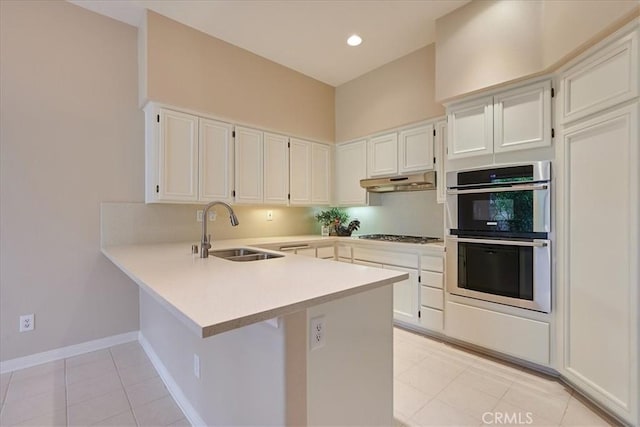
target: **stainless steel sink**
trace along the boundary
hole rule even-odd
[[[284,257],[281,255],[265,252],[244,248],[235,248],[233,249],[210,251],[209,254],[210,255],[232,261],[241,262],[263,260]]]

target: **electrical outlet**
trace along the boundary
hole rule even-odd
[[[25,315],[21,315],[20,317],[19,326],[19,332],[22,332],[33,331],[35,327],[34,320],[34,314],[29,314]]]
[[[273,221],[273,211],[269,210],[266,213],[266,220],[269,221]]]
[[[196,218],[197,222],[202,222],[203,220],[203,210],[197,210],[196,214]]]
[[[326,333],[325,326],[325,320],[324,316],[317,316],[319,317],[312,318],[310,322],[310,346],[311,350],[313,350],[325,346],[325,337]]]
[[[200,360],[198,355],[196,354],[194,354],[194,367],[193,365],[194,374],[196,378],[200,378]]]

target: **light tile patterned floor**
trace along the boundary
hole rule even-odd
[[[394,414],[397,426],[480,426],[484,425],[579,426],[604,426],[613,425],[602,417],[569,388],[555,380],[451,346],[442,342],[396,328],[394,332]]]
[[[574,426],[612,426],[563,385],[554,380],[462,350],[426,337],[396,328],[394,335],[394,385],[395,427],[410,426],[472,426],[491,425]],[[6,374],[0,375],[0,425],[63,426],[99,425],[104,426],[189,426],[183,414],[175,403],[139,344],[133,342],[107,349]]]
[[[86,426],[90,425],[111,426],[185,426],[189,425],[183,414],[170,395],[140,345],[136,341],[102,350],[9,373],[0,375],[0,426],[22,425],[41,426]]]

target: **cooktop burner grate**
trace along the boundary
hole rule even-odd
[[[368,235],[362,235],[358,238],[362,239],[396,242],[411,243],[423,244],[430,243],[441,242],[443,239],[435,237],[413,236],[400,235],[382,234],[370,234]]]

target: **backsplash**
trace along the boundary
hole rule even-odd
[[[444,231],[444,205],[436,203],[436,191],[419,191],[415,192],[382,193],[382,201],[380,206],[346,208],[351,219],[359,219],[362,227],[354,234],[367,234],[378,233],[411,235],[437,237],[443,237]]]

